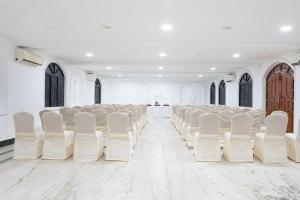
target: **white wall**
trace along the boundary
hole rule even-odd
[[[166,103],[171,104],[204,104],[204,89],[203,84],[196,82],[165,81],[153,80],[138,81],[128,80],[101,80],[102,90],[102,103],[130,103],[135,104],[144,103],[148,103],[152,104],[156,101],[162,104]]]
[[[0,141],[13,138],[15,137],[12,117],[13,113],[24,111],[34,114],[36,126],[40,126],[40,121],[38,113],[40,110],[44,109],[44,99],[45,69],[50,62],[55,62],[59,64],[63,71],[65,76],[65,106],[72,106],[71,99],[72,94],[71,87],[71,74],[76,69],[82,76],[80,78],[82,88],[80,88],[82,97],[75,103],[79,105],[92,104],[94,100],[93,92],[94,88],[94,83],[85,80],[85,71],[75,66],[68,65],[58,61],[47,57],[43,66],[35,67],[14,61],[15,51],[15,45],[10,41],[0,36],[0,85],[1,83],[0,92]]]

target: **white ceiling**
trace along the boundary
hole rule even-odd
[[[167,73],[180,76],[184,73],[211,75],[210,66],[217,67],[216,73],[230,72],[242,68],[260,64],[266,60],[294,52],[300,49],[300,1],[295,0],[186,0],[34,0],[0,0],[0,34],[13,40],[19,45],[30,47],[40,54],[64,60],[69,63],[79,64],[83,68],[113,77],[118,73],[123,73],[135,75],[158,73],[157,67],[161,65],[165,67],[164,73],[167,77]],[[173,25],[173,32],[162,32],[159,27],[164,23],[169,23]],[[279,31],[279,27],[286,24],[293,25],[293,31],[289,33],[283,33]],[[233,59],[232,54],[238,52],[242,55],[239,59]],[[161,52],[165,52],[169,55],[163,59],[157,56]],[[86,52],[93,52],[95,57],[89,58],[85,57]],[[232,30],[222,30],[222,26],[232,26]],[[114,69],[108,72],[104,67],[108,65]],[[105,29],[101,26],[110,26],[112,29]]]

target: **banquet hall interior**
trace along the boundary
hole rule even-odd
[[[86,200],[142,200],[296,200],[300,198],[300,1],[294,0],[148,0],[0,0],[0,200],[71,200],[75,199]]]

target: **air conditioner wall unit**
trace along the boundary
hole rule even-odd
[[[226,74],[224,77],[224,81],[227,82],[234,82],[236,79],[236,74],[232,73],[234,74]]]
[[[43,65],[43,59],[40,57],[32,53],[25,49],[20,48],[16,48],[15,51],[15,60],[21,62],[25,62],[30,64],[34,66],[39,66]]]

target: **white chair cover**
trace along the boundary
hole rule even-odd
[[[93,161],[97,160],[103,155],[104,151],[104,141],[102,132],[96,131],[95,120],[95,115],[90,113],[84,112],[75,115],[75,128],[76,126],[75,142],[73,160],[78,160]]]
[[[288,157],[292,160],[296,162],[300,162],[300,120],[299,118],[298,125],[298,133],[287,133],[286,136],[287,151]]]
[[[198,161],[221,161],[221,153],[219,137],[219,131],[220,123],[219,118],[217,114],[209,113],[205,114],[200,115],[200,129],[199,133],[195,136],[197,138],[195,139],[194,154],[197,162]]]
[[[45,109],[41,111],[40,110],[39,114],[41,122],[42,128],[43,131],[44,129],[44,124],[42,118],[43,114],[47,112],[52,112],[50,110],[46,109]]]
[[[205,112],[201,110],[195,110],[190,113],[191,121],[190,125],[187,129],[186,145],[189,147],[194,147],[195,141],[195,137],[196,133],[200,131],[200,127],[199,120],[200,116]]]
[[[256,157],[264,162],[283,162],[287,161],[287,152],[285,140],[285,135],[287,127],[288,120],[287,116],[280,114],[276,114],[272,115],[269,115],[266,119],[266,133],[256,133],[255,144],[254,154]]]
[[[65,112],[65,120],[66,130],[76,131],[75,130],[75,114],[80,113],[80,110],[75,109],[71,108],[68,108]]]
[[[43,119],[45,127],[45,139],[43,147],[43,153],[42,158],[45,159],[66,159],[73,154],[74,142],[74,132],[72,131],[64,131],[63,126],[63,118],[61,114],[56,113],[52,112],[48,112],[43,115]]]
[[[14,154],[13,158],[16,159],[36,159],[41,156],[42,153],[43,135],[41,132],[36,132],[34,126],[34,117],[32,114],[24,112],[20,112],[13,115],[14,122],[15,126],[15,133],[16,135],[14,147]]]
[[[224,137],[224,145],[223,149],[225,158],[229,161],[232,162],[252,162],[253,160],[253,153],[252,146],[251,131],[252,119],[248,116],[244,114],[239,114],[232,117],[232,121],[231,132],[225,132]]]
[[[129,161],[131,160],[133,149],[133,144],[131,136],[131,134],[129,131],[129,119],[128,114],[124,113],[116,112],[108,115],[107,120],[107,136],[108,136],[106,152],[106,160],[110,160]]]

